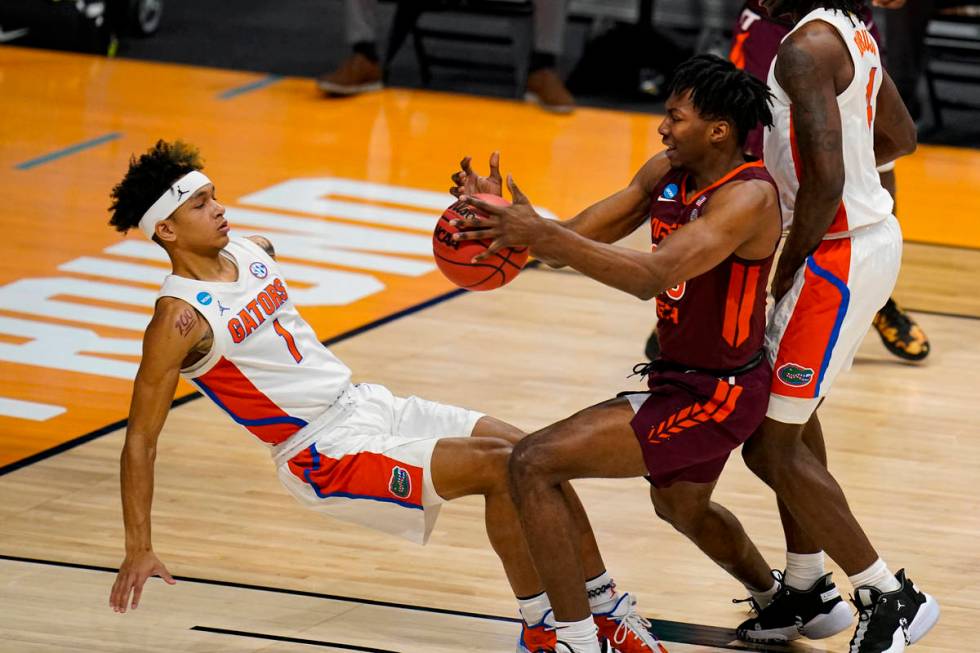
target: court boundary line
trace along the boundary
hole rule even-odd
[[[331,594],[311,591],[179,575],[172,575],[173,579],[189,583],[310,598],[386,608],[517,624],[522,621],[518,618],[482,613]],[[659,638],[669,642],[702,646],[708,646],[735,651],[754,651],[764,653],[825,653],[818,649],[802,646],[797,642],[791,647],[772,644],[766,645],[756,645],[737,641],[734,628],[728,628],[668,620],[649,619]],[[24,557],[0,553],[0,560],[28,564],[116,574],[118,569],[106,566]]]
[[[329,648],[333,648],[370,653],[400,653],[392,650],[367,647],[357,645],[332,642],[253,632],[196,625],[190,628],[192,631],[259,639]]]
[[[26,171],[45,164],[98,146],[122,138],[123,132],[110,132],[100,136],[89,139],[33,158],[14,165],[15,170]]]
[[[959,319],[970,320],[980,320],[980,315],[973,315],[962,313],[915,308],[905,308],[909,312]]]
[[[57,455],[103,436],[127,425],[129,421],[127,417],[21,459],[0,467],[0,477]],[[412,314],[419,312],[468,292],[466,289],[457,288],[419,303],[367,323],[321,341],[323,345],[328,347]],[[195,391],[174,399],[171,405],[170,410],[203,396],[200,392]]]
[[[972,320],[980,320],[980,315],[973,315],[966,313],[960,313],[948,311],[942,311],[909,307],[904,307],[904,310],[911,313],[918,313],[955,319]],[[572,268],[554,268],[553,269],[541,268],[537,271],[542,271],[551,274],[561,274],[579,276],[585,278],[590,278],[585,275]],[[535,268],[540,267],[536,265]]]
[[[220,100],[229,100],[253,91],[263,89],[284,79],[284,76],[276,74],[269,74],[264,77],[220,92],[216,97]]]
[[[975,252],[980,252],[980,247],[970,245],[946,243],[931,242],[919,240],[910,239],[902,241],[906,244],[910,244],[926,246],[930,246],[949,249],[956,249]]]

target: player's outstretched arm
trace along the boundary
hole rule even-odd
[[[135,380],[125,441],[120,460],[122,505],[126,537],[126,554],[110,593],[110,606],[119,613],[138,606],[144,584],[149,577],[158,575],[171,584],[175,582],[152,548],[150,515],[154,482],[154,466],[157,440],[171,405],[183,361],[207,332],[207,324],[192,308],[182,301],[171,298],[164,298],[159,301],[153,318],[144,335],[143,357]]]
[[[649,216],[651,193],[663,177],[670,169],[670,164],[664,153],[659,153],[647,161],[625,188],[588,207],[573,217],[560,224],[586,238],[605,243],[614,243],[636,230]]]
[[[887,71],[883,71],[882,83],[877,96],[874,124],[874,147],[876,162],[879,166],[888,163],[914,152],[917,146],[917,128],[892,79]]]
[[[832,224],[841,202],[844,183],[844,171],[841,118],[837,100],[835,74],[851,65],[847,49],[831,26],[815,21],[789,36],[780,46],[776,60],[775,73],[778,82],[786,92],[792,104],[793,120],[799,157],[799,189],[795,201],[793,222],[773,278],[772,293],[776,300],[780,299],[790,287],[796,271],[817,246]]]
[[[670,168],[665,154],[661,153],[649,159],[636,174],[627,187],[585,209],[572,218],[555,223],[588,239],[606,243],[616,242],[634,231],[645,221],[649,214],[650,194]],[[456,197],[468,197],[484,191],[477,187],[468,156],[461,163],[462,171],[453,175],[453,182],[459,184],[450,191]],[[475,229],[485,226],[481,218],[475,217],[466,220],[458,221],[455,226],[466,229]],[[540,250],[534,255],[551,267],[561,267],[565,265],[560,259],[548,259]],[[500,161],[495,152],[491,159],[491,177],[499,178],[499,170],[496,166]]]
[[[683,281],[709,270],[735,252],[747,258],[763,258],[773,252],[779,236],[779,213],[775,191],[769,183],[761,182],[734,183],[717,192],[712,205],[720,208],[706,211],[704,217],[683,227],[663,241],[654,253],[648,253],[592,240],[537,215],[529,201],[509,177],[508,182],[514,201],[509,207],[492,205],[473,198],[462,197],[483,212],[482,228],[453,235],[459,239],[493,239],[484,257],[503,247],[529,246],[533,255],[548,260],[557,260],[600,282],[646,300]]]

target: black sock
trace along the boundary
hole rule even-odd
[[[538,51],[534,51],[531,56],[529,70],[530,72],[534,72],[538,70],[550,68],[556,68],[557,64],[557,58],[555,54]]]
[[[375,42],[369,41],[363,41],[354,44],[352,48],[354,53],[360,54],[371,60],[373,62],[377,63],[379,59]]]

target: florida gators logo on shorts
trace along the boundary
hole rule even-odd
[[[794,387],[803,387],[809,384],[813,380],[814,370],[792,363],[787,363],[778,368],[776,374],[778,379],[786,385]]]
[[[411,493],[411,480],[408,471],[396,465],[392,470],[392,474],[389,484],[389,491],[395,496],[403,499],[408,498]]]

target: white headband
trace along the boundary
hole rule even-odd
[[[154,236],[156,224],[166,219],[198,190],[211,182],[209,178],[198,170],[194,170],[179,179],[156,200],[145,213],[139,222],[139,228],[150,240]]]

